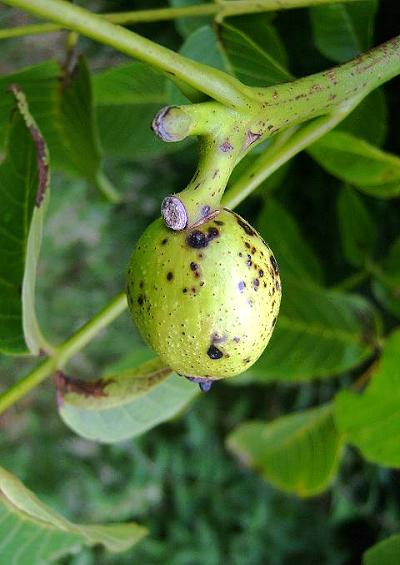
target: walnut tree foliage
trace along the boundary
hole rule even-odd
[[[397,7],[383,0],[248,2],[235,14],[234,1],[197,3],[186,0],[163,2],[93,2],[89,7],[111,26],[103,28],[90,12],[60,0],[11,0],[0,4],[0,259],[0,556],[8,563],[210,563],[363,562],[367,565],[390,565],[400,561],[400,494],[396,483],[400,461],[400,143],[396,119],[399,100],[400,49]],[[175,372],[145,344],[126,313],[125,285],[130,252],[148,224],[158,216],[163,198],[191,186],[194,171],[208,172],[214,157],[202,140],[220,130],[224,142],[233,112],[249,120],[247,140],[221,186],[222,204],[247,217],[272,249],[281,270],[282,300],[272,339],[258,361],[239,376],[215,383],[208,394]],[[205,157],[200,163],[196,139],[183,133],[176,121],[180,142],[171,143],[165,128],[156,135],[149,127],[156,113],[165,105],[194,114],[191,127]],[[252,133],[264,111],[266,118],[258,134]],[[152,56],[152,44],[169,47]],[[236,121],[231,139],[242,139]]]

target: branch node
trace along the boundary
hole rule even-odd
[[[157,136],[161,138],[165,142],[176,142],[185,139],[190,133],[190,129],[192,124],[192,120],[190,116],[180,108],[176,106],[165,106],[156,115],[152,123],[152,129]]]

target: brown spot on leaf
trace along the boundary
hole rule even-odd
[[[85,396],[86,397],[106,397],[107,395],[105,388],[110,384],[114,382],[114,379],[107,379],[105,378],[94,381],[84,381],[80,379],[75,379],[67,376],[61,371],[56,371],[54,378],[57,391],[57,399],[62,401],[63,397],[68,393],[73,393]]]

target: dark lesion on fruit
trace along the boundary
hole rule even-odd
[[[216,331],[211,334],[211,338],[212,344],[214,344],[223,343],[227,341],[227,336],[222,335]]]
[[[248,235],[252,236],[257,234],[253,228],[239,216],[236,214],[235,213],[236,219],[236,220],[239,225],[244,231]]]
[[[209,227],[207,231],[207,236],[208,242],[214,239],[220,235],[220,234],[219,230],[215,227]]]
[[[208,349],[207,352],[208,357],[213,360],[218,360],[222,358],[223,356],[223,352],[213,344],[211,344]]]
[[[138,304],[141,306],[144,304],[145,300],[145,296],[142,294],[140,294],[137,299]]]
[[[189,233],[186,239],[187,244],[191,247],[197,249],[206,248],[213,239],[218,238],[220,234],[219,230],[215,227],[209,227],[206,234],[200,230],[194,230]]]
[[[129,285],[127,285],[126,290],[127,299],[129,304],[133,303],[132,302],[132,300],[131,289]]]
[[[167,241],[168,243],[168,238],[164,238],[161,242],[161,245],[166,245]]]
[[[173,272],[168,272],[166,276],[166,277],[168,281],[172,281],[172,280],[174,277]]]
[[[200,276],[200,268],[199,264],[195,262],[191,262],[190,264],[190,268],[193,273],[193,274],[195,278],[199,278]]]
[[[275,258],[272,254],[270,257],[270,261],[274,271],[277,276],[279,273],[279,268]]]
[[[208,245],[207,236],[200,230],[194,230],[187,236],[186,241],[190,248],[191,247],[197,249],[203,248],[207,246]]]

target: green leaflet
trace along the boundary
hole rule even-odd
[[[277,260],[283,282],[290,278],[305,281],[316,284],[323,282],[323,276],[321,266],[314,252],[303,237],[297,224],[293,217],[276,201],[269,198],[257,220],[257,227],[260,233],[271,247]]]
[[[0,78],[0,143],[3,139],[5,130],[4,125],[9,114],[11,105],[6,90],[11,84],[17,84],[26,94],[31,112],[38,124],[48,145],[53,167],[84,178],[112,199],[118,197],[101,170],[101,153],[97,135],[97,127],[94,114],[90,76],[84,59],[80,58],[78,65],[71,73],[62,72],[59,66],[52,61],[26,68],[16,73]]]
[[[363,556],[363,565],[396,565],[399,563],[400,555],[400,534],[396,534],[378,543],[366,551]]]
[[[58,100],[59,108],[60,137],[63,145],[63,150],[68,161],[71,172],[83,177],[112,202],[118,202],[120,197],[102,171],[101,159],[102,155],[99,142],[93,102],[91,79],[90,73],[84,58],[80,57],[76,66],[71,72],[65,72],[60,83]]]
[[[336,420],[338,427],[346,436],[346,440],[358,448],[366,459],[379,464],[397,468],[400,467],[400,330],[396,330],[387,339],[379,365],[366,390],[361,395],[348,391],[341,391],[336,398]]]
[[[222,70],[237,77],[245,83],[251,85],[267,86],[292,79],[292,75],[284,68],[286,62],[284,48],[277,33],[267,20],[258,21],[256,27],[249,25],[249,21],[256,21],[242,17],[237,27],[223,22],[218,29],[218,34],[209,24],[195,29],[186,39],[180,51],[183,55]],[[176,87],[170,87],[169,103],[180,104],[188,102],[178,91]],[[207,44],[207,51],[203,49]]]
[[[291,279],[283,285],[281,309],[272,338],[265,351],[258,361],[246,374],[245,380],[267,382],[272,380],[299,381],[334,376],[359,365],[373,353],[380,324],[375,312],[367,301],[359,296],[340,293]]]
[[[230,450],[243,462],[260,473],[264,478],[280,489],[303,497],[316,495],[326,489],[337,471],[343,444],[343,437],[336,429],[332,414],[332,406],[325,406],[281,417],[271,422],[252,421],[242,423],[228,436],[227,443]]]
[[[344,256],[353,266],[364,266],[368,258],[372,258],[377,240],[377,228],[371,216],[360,195],[355,191],[347,187],[343,187],[340,191],[337,202],[338,221]]]
[[[308,150],[314,159],[325,169],[333,175],[344,181],[354,185],[364,192],[373,196],[384,198],[394,197],[400,193],[400,159],[396,156],[383,151],[367,142],[348,133],[340,131],[332,131],[310,146]]]
[[[100,139],[103,150],[110,156],[120,158],[133,159],[150,157],[181,149],[181,145],[172,143],[168,144],[161,141],[150,129],[150,125],[154,117],[161,107],[167,104],[166,80],[164,76],[147,65],[137,62],[130,62],[93,75],[93,93]]]
[[[216,34],[213,28],[209,25],[205,25],[195,29],[185,40],[179,51],[183,55],[191,59],[230,73],[232,72],[230,68],[219,43],[218,43]],[[180,91],[174,83],[168,83],[168,103],[174,105],[187,104],[189,99],[195,102],[199,102],[205,100],[204,94],[191,90],[187,91],[187,85],[184,84],[180,85]],[[206,44],[208,49],[203,49]]]
[[[62,374],[58,376],[59,407],[60,415],[67,425],[77,433],[91,440],[109,443],[121,441],[141,434],[162,422],[168,420],[182,410],[198,393],[198,388],[183,377],[173,374],[157,357],[133,368],[112,372],[103,378],[89,383],[66,378]],[[148,357],[147,352],[144,358]]]
[[[372,289],[377,300],[395,316],[398,318],[400,317],[400,238],[398,238],[389,249],[387,256],[383,258],[381,265],[375,265],[373,271]]]
[[[190,17],[176,18],[175,23],[176,27],[179,32],[184,38],[188,36],[199,28],[210,23],[211,16],[201,16],[199,17]],[[195,5],[199,5],[199,0],[169,0],[169,4],[173,7],[186,7]],[[210,2],[210,0],[205,0],[200,4],[205,4]]]
[[[0,350],[6,353],[13,354],[25,353],[28,349],[33,355],[38,355],[42,348],[45,352],[50,347],[41,333],[35,312],[35,296],[36,272],[42,238],[43,220],[49,198],[49,167],[47,147],[35,122],[30,114],[25,96],[19,88],[14,85],[13,92],[17,102],[17,109],[12,118],[6,146],[6,156],[0,167],[0,194],[1,198],[0,215],[0,247],[2,260],[0,264]]]
[[[292,76],[276,58],[269,53],[276,47],[277,40],[272,31],[272,28],[265,23],[264,40],[262,44],[253,39],[243,31],[233,25],[223,23],[221,26],[219,38],[230,67],[234,75],[247,85],[254,86],[268,86],[287,81],[292,80]]]
[[[0,77],[0,146],[3,146],[6,140],[10,115],[14,105],[13,97],[9,95],[9,87],[14,84],[18,86],[25,94],[29,103],[30,112],[34,117],[48,145],[52,145],[58,135],[56,128],[56,99],[57,77],[59,70],[58,64],[51,60],[40,64],[25,68],[17,72],[4,76]]]
[[[349,4],[336,4],[325,6],[312,7],[310,11],[314,40],[317,47],[323,55],[336,62],[344,62],[354,57],[371,46],[377,4],[377,0],[367,0],[361,3]]]
[[[12,565],[40,565],[54,561],[64,555],[77,551],[85,545],[103,544],[108,550],[116,552],[126,550],[141,540],[146,534],[146,529],[134,523],[101,525],[80,525],[69,522],[57,513],[46,506],[14,476],[0,467],[0,552],[3,562]]]
[[[378,88],[365,97],[355,109],[341,122],[336,126],[335,131],[343,131],[353,135],[379,147],[383,144],[387,136],[388,122],[388,111],[385,94],[382,88]]]

